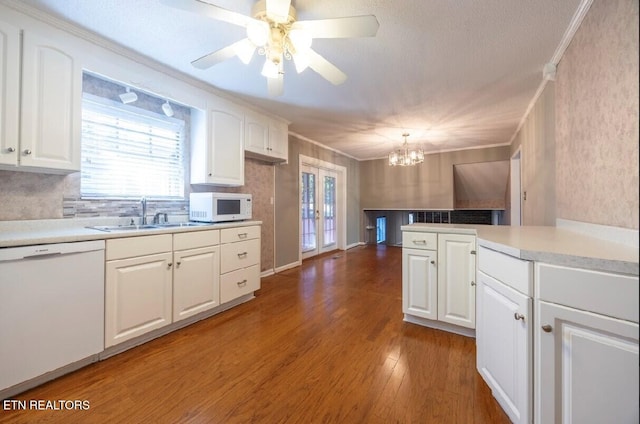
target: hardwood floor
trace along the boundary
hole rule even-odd
[[[304,261],[302,266],[264,279],[255,300],[31,390],[13,398],[17,400],[87,400],[90,406],[88,410],[0,410],[0,423],[404,423],[505,423],[509,421],[475,370],[475,340],[402,322],[401,293],[401,248],[368,245]]]

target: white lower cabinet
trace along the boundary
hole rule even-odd
[[[403,312],[407,321],[472,336],[475,326],[475,243],[475,236],[464,234],[452,234],[403,231]]]
[[[225,303],[245,295],[251,294],[260,288],[260,226],[248,226],[222,229],[220,234],[221,246],[221,260],[220,299],[221,303]]]
[[[490,388],[503,409],[514,423],[528,423],[531,419],[531,397],[532,344],[531,319],[532,299],[481,272],[478,271],[476,344],[477,354],[477,369]]]
[[[535,422],[542,424],[553,422],[563,423],[638,423],[640,419],[639,374],[638,277],[592,271],[536,263],[536,279],[537,285],[535,347]]]
[[[478,271],[476,332],[477,370],[490,388],[494,396],[513,423],[528,423],[532,422],[533,381],[532,348],[533,344],[532,321],[532,263],[498,252],[480,246],[478,253]]]
[[[172,319],[172,245],[171,234],[107,240],[106,244],[105,295],[105,347],[110,347],[171,323]]]
[[[174,235],[174,251],[173,255],[174,263],[173,288],[173,321],[175,322],[213,308],[220,304],[220,261],[219,230],[210,230],[208,231],[193,232]]]
[[[403,248],[402,254],[403,268],[402,279],[403,277],[403,313],[428,319],[437,320],[437,267],[436,263],[437,259],[437,252],[434,250],[424,250]]]

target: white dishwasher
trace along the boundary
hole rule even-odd
[[[101,352],[104,348],[104,257],[105,241],[92,241],[52,244],[0,249],[0,391]]]

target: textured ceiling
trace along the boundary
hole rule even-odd
[[[260,75],[263,58],[256,55],[248,66],[233,58],[206,70],[192,68],[190,61],[246,37],[243,28],[165,6],[157,0],[22,0],[28,4],[75,23],[115,42],[257,105],[290,121],[291,132],[359,159],[380,158],[402,143],[402,132],[410,132],[409,143],[422,145],[427,152],[442,151],[508,144],[542,81],[542,67],[552,59],[580,4],[580,0],[460,0],[348,0],[292,0],[300,20],[374,14],[381,25],[375,38],[316,39],[312,47],[349,76],[345,84],[334,86],[309,69],[301,74],[296,73],[292,63],[285,63],[284,95],[274,98],[268,97],[266,79]],[[207,0],[213,4],[248,15],[254,2],[248,0]]]

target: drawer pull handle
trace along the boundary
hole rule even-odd
[[[521,314],[516,312],[515,314],[514,312],[514,319],[517,320],[522,320],[524,323],[525,319],[525,316]]]
[[[416,244],[426,245],[426,240],[422,239],[420,240],[413,240],[413,243]]]
[[[239,233],[238,236],[240,238],[247,238],[248,234],[249,233],[244,232],[246,233]]]
[[[543,331],[548,333],[552,332],[552,326],[547,324],[541,327]]]
[[[240,252],[242,253],[238,253],[237,255],[239,258],[246,257],[248,253],[246,252]]]
[[[247,282],[247,281],[245,278],[244,280],[237,282],[237,284],[239,287],[243,287],[246,286]]]

